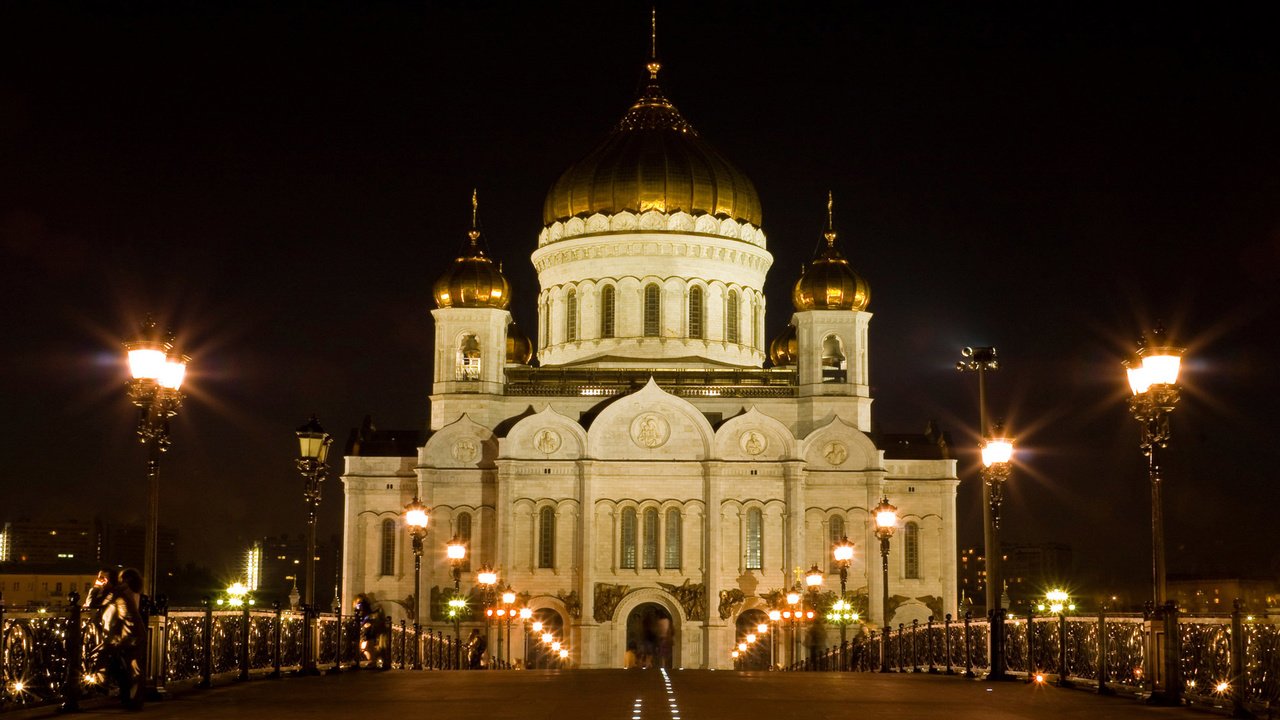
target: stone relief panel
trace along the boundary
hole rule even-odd
[[[583,457],[586,443],[586,433],[578,423],[548,407],[540,412],[532,414],[522,419],[513,426],[502,441],[501,453],[504,458],[535,460],[558,460],[577,459]]]
[[[468,416],[464,415],[456,421],[442,428],[431,436],[419,453],[420,459],[424,465],[437,468],[493,468],[498,449],[498,442],[489,429],[472,421]]]
[[[755,460],[760,461],[789,459],[795,457],[796,442],[787,427],[773,417],[763,414],[753,407],[747,412],[729,419],[716,432],[715,456],[719,459]]]
[[[802,452],[809,469],[859,471],[880,469],[879,452],[869,438],[855,427],[838,417],[834,417],[828,424],[816,429],[807,436],[802,443]]]

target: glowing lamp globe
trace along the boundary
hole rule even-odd
[[[405,506],[405,522],[410,531],[425,531],[429,523],[429,515],[425,506],[415,497],[413,501]]]
[[[477,583],[486,586],[492,586],[497,584],[498,578],[497,572],[486,566],[482,566],[477,572]]]
[[[540,621],[534,621],[531,625],[531,630],[534,634],[538,634],[542,632],[543,628],[543,623]]]
[[[768,625],[764,623],[757,624],[757,633],[761,635],[767,634],[768,630]]]
[[[744,642],[740,642],[737,647],[739,652],[745,652],[747,648],[747,644]]]
[[[551,644],[552,652],[559,652],[561,649],[561,641],[553,641]]]
[[[782,616],[781,612],[778,610],[771,610],[768,615],[769,619],[774,622],[776,622],[780,620]]]
[[[814,591],[823,584],[824,574],[815,563],[807,573],[805,579],[807,587]]]
[[[503,591],[501,598],[503,603],[507,605],[515,604],[516,598],[516,593],[512,589],[508,588]]]
[[[182,355],[169,355],[165,360],[156,379],[160,386],[167,389],[176,390],[180,388],[185,377],[189,357]]]
[[[990,438],[983,444],[981,452],[984,466],[989,467],[996,464],[1010,462],[1013,451],[1013,445],[1011,441],[1005,438]]]
[[[881,503],[873,510],[875,520],[877,536],[884,538],[891,536],[896,528],[897,520],[896,507],[888,503],[887,497],[882,499]]]
[[[563,648],[559,650],[559,659],[563,660],[567,659],[569,655],[569,651]]]
[[[551,644],[555,638],[551,633],[547,632],[542,634],[541,639],[544,644]]]
[[[756,643],[757,635],[753,633],[748,633],[745,637],[747,643],[751,644]]]
[[[300,451],[299,458],[312,460],[322,463],[326,462],[328,449],[332,439],[319,423],[314,414],[306,424],[302,425],[295,431],[299,444]]]
[[[446,546],[447,558],[452,561],[460,561],[466,558],[466,545],[456,534]]]
[[[527,607],[519,609],[519,617],[523,620],[529,620],[532,615],[532,609]]]
[[[833,559],[838,563],[845,566],[852,562],[854,554],[854,544],[846,537],[842,537],[840,541],[833,546]]]
[[[786,598],[788,605],[795,605],[800,602],[801,594],[798,592],[792,591],[787,593]]]

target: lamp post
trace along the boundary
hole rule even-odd
[[[486,564],[480,567],[476,575],[477,584],[481,587],[483,601],[485,609],[485,622],[486,650],[489,654],[491,662],[495,655],[490,636],[490,621],[493,611],[493,594],[498,582],[498,576],[495,570]],[[489,666],[492,667],[492,661]]]
[[[1045,602],[1039,603],[1037,610],[1054,614],[1058,616],[1059,647],[1058,670],[1058,686],[1069,687],[1073,684],[1068,679],[1066,640],[1066,616],[1068,612],[1074,612],[1076,608],[1075,604],[1070,601],[1069,593],[1059,588],[1053,588],[1046,593]]]
[[[836,609],[837,613],[842,614],[849,609],[846,592],[848,573],[854,554],[854,545],[846,536],[842,536],[840,540],[832,546],[833,558],[840,572],[840,592],[839,605]],[[846,624],[841,621],[840,626],[842,647],[846,639]]]
[[[992,426],[991,435],[985,439],[981,449],[983,490],[988,502],[983,512],[990,518],[986,533],[990,539],[986,549],[987,595],[993,604],[989,605],[990,624],[989,629],[991,662],[987,680],[1005,680],[1010,678],[1005,670],[1005,653],[1004,610],[1001,596],[1003,588],[1002,557],[999,529],[1004,486],[1009,477],[1014,443],[1003,435],[1002,427],[998,423]]]
[[[159,465],[161,456],[170,446],[170,419],[175,416],[185,397],[180,390],[190,358],[175,351],[171,333],[162,338],[153,319],[149,317],[142,323],[140,337],[124,344],[131,375],[128,387],[129,399],[139,409],[136,431],[139,441],[147,447],[148,507],[146,535],[144,550],[144,593],[154,598],[157,592],[159,489]]]
[[[825,578],[825,574],[820,568],[817,563],[814,563],[805,575],[805,581],[810,597],[811,610],[807,614],[807,618],[811,620],[815,618],[819,600],[819,594]],[[810,645],[810,654],[812,658],[813,649]],[[812,640],[812,633],[809,639]]]
[[[503,591],[501,598],[503,606],[499,611],[499,617],[503,619],[505,634],[505,647],[504,662],[510,668],[510,622],[517,610],[514,606],[517,598],[516,594],[509,584]]]
[[[333,437],[324,430],[314,415],[295,431],[299,444],[300,453],[296,461],[296,465],[304,480],[304,499],[308,512],[308,538],[306,564],[306,577],[304,601],[304,614],[306,627],[303,672],[307,674],[316,674],[313,639],[315,576],[316,534],[317,513],[321,498],[322,483],[327,471],[327,456]]]
[[[777,668],[777,642],[780,634],[779,624],[782,617],[781,611],[777,609],[771,609],[768,614],[768,617],[773,626],[774,631],[770,639],[770,670]]]
[[[802,613],[802,595],[797,582],[795,587],[785,595],[789,610],[783,611],[783,617],[791,620],[791,637],[789,645],[790,663],[794,667],[798,654],[798,630],[797,625]]]
[[[412,547],[414,555],[414,588],[412,613],[415,638],[420,634],[421,622],[420,581],[422,556],[429,523],[429,514],[428,510],[415,495],[412,501],[405,506],[404,520],[412,541]],[[413,669],[421,670],[421,652],[416,657]]]
[[[1147,460],[1151,498],[1153,601],[1156,618],[1165,621],[1164,633],[1152,632],[1153,647],[1148,654],[1153,663],[1161,661],[1165,669],[1160,678],[1151,672],[1152,689],[1151,702],[1174,704],[1180,703],[1181,691],[1176,605],[1167,599],[1162,499],[1162,483],[1158,451],[1167,447],[1170,436],[1169,417],[1180,398],[1180,388],[1177,382],[1184,349],[1168,344],[1163,327],[1159,323],[1153,331],[1153,341],[1149,346],[1144,338],[1139,339],[1137,351],[1125,364],[1132,395],[1129,402],[1130,411],[1141,427],[1140,448]]]
[[[886,495],[877,507],[873,510],[875,522],[875,533],[880,542],[880,548],[882,559],[882,628],[881,637],[882,643],[880,672],[886,673],[890,671],[888,661],[889,639],[889,616],[888,561],[890,545],[890,539],[896,530],[897,520],[896,507],[890,504]]]
[[[523,665],[525,669],[529,669],[529,645],[528,641],[529,635],[529,626],[533,612],[532,608],[526,606],[519,609],[519,615],[522,625],[524,641],[523,654]]]

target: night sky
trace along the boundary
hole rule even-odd
[[[157,313],[192,359],[188,396],[162,469],[162,523],[180,531],[182,555],[231,576],[236,551],[251,537],[305,529],[293,429],[314,412],[341,443],[367,413],[381,429],[426,427],[430,381],[432,282],[465,241],[472,187],[479,187],[481,228],[513,284],[515,319],[534,337],[537,283],[530,264],[547,189],[611,128],[640,90],[648,47],[649,4],[498,5],[354,2],[258,3],[6,3],[0,13],[0,311],[8,338],[0,355],[0,518],[106,518],[141,522],[145,511],[144,450],[135,442],[120,345],[147,311]],[[756,183],[774,263],[767,287],[770,337],[790,319],[789,290],[820,238],[830,188],[844,252],[872,288],[871,361],[875,420],[885,432],[919,432],[933,418],[952,434],[961,456],[961,546],[981,543],[975,467],[976,380],[953,369],[963,345],[997,345],[1005,368],[990,378],[992,415],[1004,417],[1021,450],[1005,510],[1007,541],[1059,541],[1073,546],[1081,581],[1149,583],[1149,491],[1121,363],[1138,334],[1162,318],[1188,353],[1167,466],[1169,572],[1280,574],[1276,505],[1277,289],[1280,271],[1280,57],[1272,20],[1235,3],[1123,8],[1115,4],[888,4],[661,3],[658,42],[664,90],[702,135]],[[341,482],[326,482],[320,536],[340,530]]]

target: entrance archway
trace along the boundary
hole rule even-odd
[[[549,608],[542,608],[533,611],[529,629],[530,634],[527,639],[526,667],[530,669],[548,669],[560,667],[560,659],[552,650],[551,645],[543,642],[543,635],[550,634],[553,640],[566,641],[563,618],[556,610]],[[540,633],[532,633],[532,621],[542,622],[542,629]]]
[[[737,620],[734,647],[737,648],[740,643],[747,643],[747,635],[755,635],[755,641],[748,644],[745,653],[740,653],[736,667],[741,670],[768,670],[772,664],[773,652],[773,636],[767,615],[759,609],[750,609],[743,612]],[[759,629],[761,625],[765,626],[765,632],[761,633]]]
[[[671,615],[666,608],[656,602],[645,602],[635,607],[628,615],[626,623],[626,649],[634,651],[638,667],[669,668],[673,666],[674,625]]]

